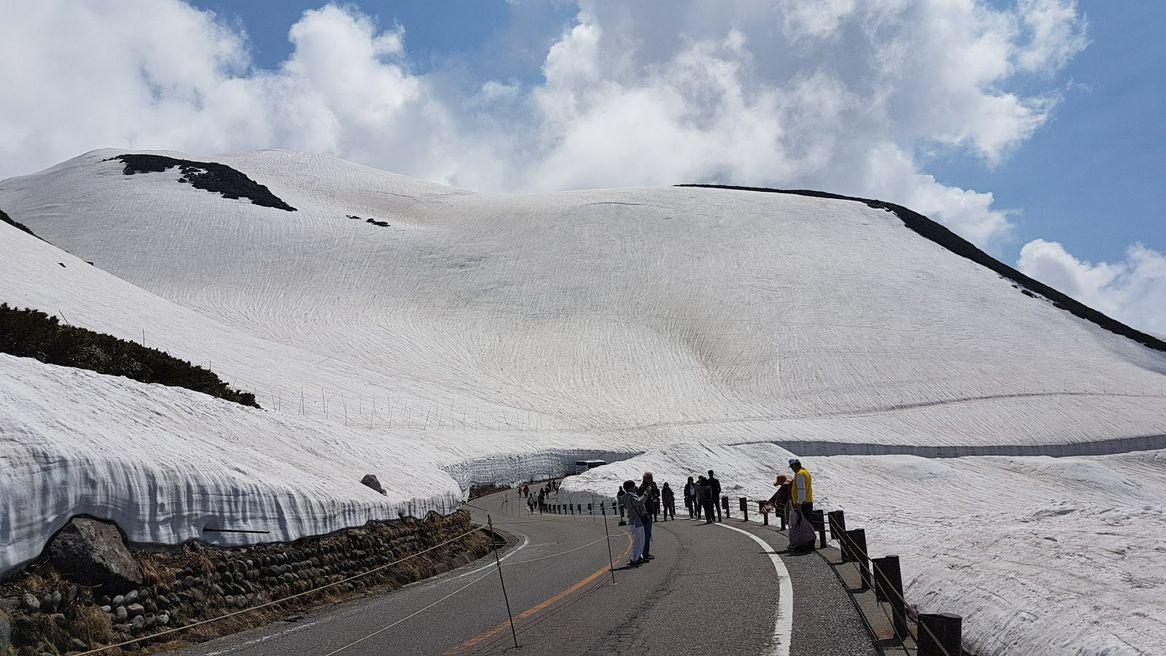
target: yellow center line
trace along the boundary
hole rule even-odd
[[[602,567],[593,573],[551,597],[527,609],[514,617],[516,625],[520,622],[530,618],[588,585],[609,572],[609,567]],[[448,656],[465,651],[495,637],[509,628],[509,621],[505,621],[490,629],[444,652],[442,656]],[[630,556],[632,545],[631,535],[627,534],[627,546],[618,559],[622,560]]]

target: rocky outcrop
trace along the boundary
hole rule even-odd
[[[378,492],[383,495],[387,495],[386,491],[379,482],[378,478],[373,474],[366,474],[361,480],[362,484]]]
[[[11,652],[11,622],[7,613],[0,607],[0,656],[8,656]]]
[[[130,589],[142,583],[143,575],[141,568],[129,551],[118,528],[113,524],[86,517],[75,517],[56,534],[48,546],[49,560],[58,570],[77,582],[98,587],[103,591],[116,592]]]

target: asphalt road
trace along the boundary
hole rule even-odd
[[[617,568],[612,581],[602,518],[529,515],[511,491],[478,499],[471,511],[483,524],[489,512],[496,527],[514,539],[501,553],[502,570],[522,654],[615,654],[658,655],[697,654],[750,655],[775,653],[775,621],[780,584],[770,553],[744,533],[685,519],[655,524],[652,563],[633,569],[622,569],[630,551],[630,534],[609,520],[611,550]],[[498,574],[492,555],[471,565],[381,596],[339,604],[307,613],[298,622],[280,622],[176,652],[185,656],[358,656],[456,654],[500,654],[515,649]],[[821,558],[787,558],[794,589],[792,654],[875,654],[872,646],[842,589]],[[784,547],[782,534],[728,520],[727,524],[758,534],[767,544]]]

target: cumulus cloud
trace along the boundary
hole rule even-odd
[[[1071,254],[1061,244],[1037,239],[1022,246],[1017,268],[1024,273],[1043,282],[1082,302],[1138,329],[1166,336],[1166,254],[1136,244],[1127,249],[1125,259],[1115,263],[1082,261]]]
[[[995,207],[992,194],[952,186],[926,173],[926,155],[939,146],[995,165],[1040,128],[1058,101],[1053,77],[1085,44],[1084,23],[1074,0],[1021,0],[1005,9],[981,0],[682,1],[621,3],[580,0],[576,20],[553,39],[543,61],[541,81],[482,80],[468,91],[439,83],[440,73],[416,74],[409,63],[407,26],[382,26],[350,6],[328,5],[306,12],[288,31],[293,52],[278,68],[260,71],[250,62],[247,38],[239,29],[177,0],[40,0],[8,6],[0,26],[0,71],[8,84],[0,108],[0,176],[23,173],[98,147],[166,148],[200,153],[268,147],[322,151],[390,170],[471,188],[503,191],[706,182],[809,187],[895,200],[929,214],[981,245],[998,245],[1010,235],[1009,213]]]

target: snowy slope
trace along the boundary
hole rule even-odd
[[[324,390],[345,402],[394,394],[402,380],[431,387],[425,409],[471,425],[553,426],[690,439],[812,439],[913,444],[1062,443],[1166,433],[1160,412],[1165,357],[1027,296],[995,274],[908,231],[894,215],[852,202],[706,189],[616,190],[505,198],[457,192],[327,158],[270,151],[215,159],[249,174],[299,210],[291,214],[176,184],[177,173],[122,175],[120,162],[102,162],[120,151],[98,151],[37,175],[0,182],[0,205],[47,240],[140,287],[252,335],[317,354],[321,372],[343,366],[385,374],[379,380],[351,371],[345,388]],[[312,386],[317,374],[281,373],[281,381],[256,380],[258,388]],[[509,418],[470,406],[465,397],[513,408]],[[262,372],[215,365],[242,385]],[[346,214],[389,221],[388,229],[346,219]]]
[[[41,309],[79,325],[145,343],[208,366],[238,388],[255,392],[264,410],[248,410],[189,393],[75,372],[12,358],[0,359],[0,457],[19,466],[0,471],[5,502],[0,572],[29,559],[68,515],[83,511],[117,519],[136,541],[172,543],[198,536],[203,525],[240,522],[282,540],[395,514],[403,501],[434,508],[474,480],[511,480],[558,471],[577,455],[641,456],[571,482],[570,487],[603,493],[619,478],[647,467],[677,474],[715,462],[723,480],[762,493],[787,444],[818,453],[904,452],[935,447],[1066,455],[1151,447],[1166,439],[1166,356],[1087,322],[906,228],[896,215],[852,201],[694,188],[603,190],[507,197],[453,190],[320,156],[271,151],[209,158],[242,171],[298,211],[259,206],[179,183],[179,172],[125,174],[113,150],[87,154],[38,174],[0,182],[0,208],[52,244],[0,224],[0,301]],[[1148,475],[1136,494],[1114,497],[1072,483],[1083,470],[1121,479],[1161,468],[1160,454],[1146,453],[1090,459],[1004,459],[1019,502],[1000,515],[967,495],[999,476],[990,457],[932,461],[906,456],[820,458],[823,495],[869,523],[873,541],[904,556],[913,599],[960,611],[987,607],[987,590],[1019,586],[1001,612],[967,620],[982,655],[1043,643],[1076,602],[1069,597],[1035,622],[1016,614],[1021,605],[1068,584],[1044,565],[1051,548],[1043,533],[1072,534],[1073,553],[1102,564],[1108,539],[1080,527],[1118,515],[1147,520],[1131,539],[1144,546],[1161,530],[1161,516],[1141,511],[1142,500],[1166,493],[1162,476]],[[1099,602],[1096,617],[1119,624],[1097,645],[1166,639],[1162,614],[1118,622],[1125,599],[1166,573],[1141,554],[1072,590]],[[910,481],[906,496],[929,499],[905,514],[900,503],[877,493],[893,481]],[[370,495],[357,482],[365,472],[377,473],[391,498]],[[1008,547],[1009,557],[998,563],[978,541],[984,532]],[[1073,499],[1073,513],[1026,518],[1063,497]],[[186,486],[155,503],[161,479]],[[1039,571],[1042,576],[1017,582],[1017,570]],[[961,522],[978,511],[999,521]],[[970,568],[950,568],[946,558],[966,560]]]

